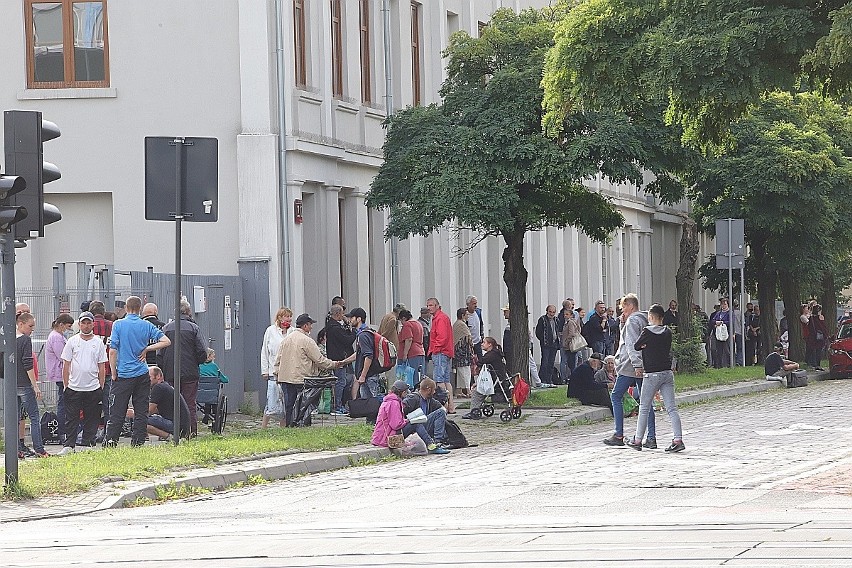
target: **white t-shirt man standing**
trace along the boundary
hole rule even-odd
[[[94,318],[92,312],[83,312],[79,318],[80,333],[69,338],[60,356],[63,361],[63,381],[65,386],[66,408],[66,430],[68,434],[63,448],[58,455],[66,455],[74,452],[79,424],[81,409],[83,414],[82,446],[94,446],[98,422],[101,415],[99,405],[102,401],[107,357],[104,339],[93,334]]]

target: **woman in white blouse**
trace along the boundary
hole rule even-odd
[[[286,334],[292,330],[291,325],[293,314],[291,309],[287,307],[282,307],[276,313],[274,320],[265,332],[260,354],[261,366],[261,374],[267,382],[267,397],[261,427],[267,429],[271,416],[277,416],[281,427],[285,426],[283,399],[283,392],[277,382],[274,372],[274,364],[280,345]]]

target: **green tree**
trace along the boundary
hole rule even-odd
[[[838,282],[833,279],[839,258],[848,257],[852,245],[845,224],[852,211],[852,165],[847,157],[852,149],[852,118],[845,108],[833,101],[813,94],[770,93],[762,97],[761,103],[731,126],[732,146],[725,154],[709,157],[697,173],[689,196],[694,200],[696,214],[706,231],[713,235],[715,218],[745,218],[746,239],[751,251],[747,272],[755,275],[760,303],[768,308],[761,311],[761,330],[764,355],[776,338],[774,304],[779,288],[788,318],[792,356],[801,360],[803,346],[800,327],[795,322],[804,291],[822,290],[827,282],[836,298]],[[702,272],[712,278],[712,266],[706,264]],[[833,314],[833,305],[825,307]]]
[[[367,201],[369,206],[390,210],[386,238],[428,235],[450,222],[484,236],[495,235],[503,238],[504,281],[508,291],[512,337],[512,371],[527,375],[528,315],[523,247],[525,233],[547,227],[576,227],[596,241],[605,241],[624,220],[608,198],[587,188],[582,181],[602,172],[614,181],[642,184],[644,167],[659,173],[658,180],[646,188],[669,200],[681,196],[684,189],[673,175],[676,152],[661,150],[663,142],[679,146],[680,134],[664,127],[659,112],[636,113],[633,117],[604,109],[566,114],[552,137],[542,130],[542,76],[545,54],[553,46],[554,24],[568,7],[554,10],[497,11],[479,39],[461,32],[453,35],[444,56],[448,58],[447,77],[441,91],[442,103],[400,110],[388,120],[384,162],[374,180]]]
[[[852,77],[852,10],[845,0],[792,0],[769,2],[762,0],[586,0],[566,15],[557,30],[556,44],[548,57],[544,81],[548,121],[559,122],[566,111],[578,107],[631,108],[639,98],[660,97],[666,101],[666,120],[683,126],[685,139],[701,147],[725,139],[729,123],[741,115],[767,91],[791,89],[804,82],[838,91],[848,88]]]

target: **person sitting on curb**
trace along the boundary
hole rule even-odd
[[[404,427],[411,425],[403,413],[403,398],[408,392],[408,386],[405,381],[397,380],[393,384],[390,392],[384,398],[378,413],[374,430],[371,439],[373,445],[381,447],[388,447],[388,438],[401,432]],[[428,453],[439,454],[445,454],[450,452],[431,441],[422,423],[415,426],[418,434],[427,445]]]
[[[428,447],[432,444],[443,444],[446,440],[445,426],[447,417],[446,409],[434,396],[436,389],[436,383],[431,379],[425,378],[420,382],[418,390],[405,396],[403,400],[403,412],[407,416],[418,409],[422,410],[427,419],[426,424],[409,424],[402,429],[402,433],[406,436],[416,432],[423,438]]]
[[[147,422],[147,433],[159,436],[160,440],[167,440],[170,435],[174,435],[174,398],[175,392],[174,387],[165,382],[162,370],[158,366],[153,366],[148,369],[151,386],[151,390]],[[190,434],[190,416],[187,404],[181,394],[180,399],[181,405],[180,428],[181,438],[188,439]],[[127,408],[127,418],[134,419],[134,408]]]
[[[499,380],[505,382],[508,378],[506,364],[503,353],[500,346],[493,337],[488,336],[482,340],[483,357],[480,362],[483,367],[488,365],[493,379],[495,383]],[[485,395],[481,394],[475,387],[471,392],[471,401],[470,412],[462,416],[462,419],[467,419],[476,420],[482,417],[480,409],[485,399]]]
[[[787,381],[791,372],[799,369],[799,363],[783,358],[784,346],[780,341],[774,344],[775,351],[769,354],[764,363],[766,379],[782,382],[783,386],[787,387]]]
[[[606,385],[609,389],[613,388],[617,376],[615,368],[615,357],[612,355],[606,355],[603,360],[603,366],[595,372],[595,381]]]
[[[606,381],[602,383],[595,380],[595,374],[603,364],[603,356],[599,353],[593,353],[589,360],[577,366],[572,374],[567,391],[568,398],[574,398],[580,400],[581,404],[606,407],[612,411],[612,404]]]

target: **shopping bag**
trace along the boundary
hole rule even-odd
[[[494,394],[494,383],[491,374],[486,366],[483,366],[476,380],[476,391],[485,396],[489,396]]]
[[[632,395],[628,392],[626,392],[623,398],[623,416],[628,417],[639,408],[639,404]]]
[[[331,410],[331,405],[332,393],[331,389],[324,388],[321,392],[317,410],[318,414],[330,414]]]

